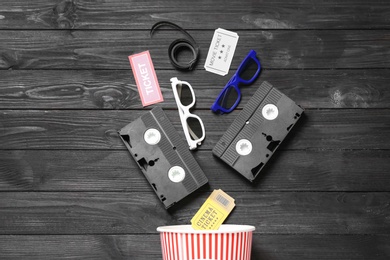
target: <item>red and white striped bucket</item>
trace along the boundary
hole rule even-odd
[[[251,260],[252,234],[256,227],[245,225],[230,225],[226,224],[220,226],[219,230],[194,230],[191,225],[182,225],[158,227],[156,230],[160,232],[163,260]]]

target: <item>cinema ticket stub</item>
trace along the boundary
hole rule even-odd
[[[225,76],[229,71],[239,37],[237,33],[220,28],[218,28],[214,33],[209,49],[208,53],[204,67],[207,71],[223,76]]]
[[[219,228],[235,206],[234,199],[220,189],[212,191],[212,193],[195,215],[191,220],[192,227],[196,230],[218,230]]]
[[[163,97],[161,91],[155,71],[151,58],[149,51],[145,51],[140,53],[128,56],[130,63],[136,82],[141,101],[143,106],[148,106],[153,104],[158,103],[163,101]]]

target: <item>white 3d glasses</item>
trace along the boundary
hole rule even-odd
[[[170,79],[173,92],[178,109],[184,133],[190,150],[193,150],[197,148],[197,145],[201,145],[201,143],[205,137],[205,130],[204,125],[200,117],[194,114],[190,113],[190,109],[194,106],[195,102],[195,95],[192,86],[188,82],[179,80],[175,77]]]

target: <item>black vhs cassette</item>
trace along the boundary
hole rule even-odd
[[[304,110],[289,98],[276,89],[267,82],[263,82],[253,96],[248,102],[222,137],[213,149],[213,154],[221,159],[249,180],[253,181],[278,147],[301,116]]]
[[[156,107],[124,127],[119,131],[119,135],[157,195],[166,208],[168,208],[208,182],[204,173],[188,149],[188,146],[184,143],[168,118],[160,107]]]

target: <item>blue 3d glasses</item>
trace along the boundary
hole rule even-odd
[[[215,101],[211,107],[211,110],[220,114],[229,113],[234,110],[237,106],[241,99],[241,92],[239,86],[240,84],[245,85],[249,85],[253,83],[256,79],[260,73],[261,69],[261,65],[259,60],[257,59],[255,50],[251,50],[245,58],[241,63],[237,70],[228,82],[220,93]]]

